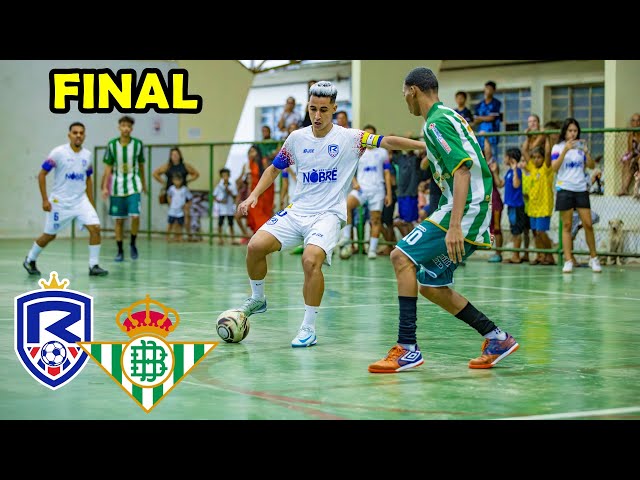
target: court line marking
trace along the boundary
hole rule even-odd
[[[623,407],[619,408],[615,408],[596,410],[559,413],[512,417],[499,418],[499,420],[537,420],[566,419],[584,417],[589,417],[630,413],[640,412],[640,407]]]

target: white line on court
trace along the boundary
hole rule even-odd
[[[530,415],[532,416],[510,417],[502,418],[499,420],[528,420],[565,419],[589,417],[612,415],[629,413],[640,412],[640,407],[623,407],[621,408],[616,408],[576,412],[569,412],[552,414]]]

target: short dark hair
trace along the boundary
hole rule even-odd
[[[78,121],[71,123],[69,127],[69,133],[73,128],[75,126],[79,126],[83,128],[83,130],[86,130],[85,125],[82,123]]]
[[[368,124],[362,128],[362,130],[366,130],[368,129],[372,130],[375,135],[377,132],[377,130],[374,125]]]
[[[494,91],[496,88],[496,83],[493,81],[487,81],[485,84],[485,86],[489,86],[493,87]]]
[[[514,159],[518,162],[520,161],[522,154],[520,148],[516,147],[509,147],[511,148],[507,148],[505,152],[506,156],[507,156]]]
[[[456,96],[461,95],[465,98],[466,101],[467,97],[467,93],[464,91],[458,91],[456,92],[454,97],[458,97]]]
[[[410,86],[415,86],[424,92],[432,90],[437,93],[438,91],[438,82],[434,73],[431,69],[424,67],[417,67],[409,72],[404,81],[405,85]]]
[[[531,149],[529,153],[531,157],[532,156],[538,154],[544,157],[545,155],[545,150],[543,146],[539,145],[537,145]]]
[[[126,115],[124,116],[123,116],[119,119],[118,124],[125,123],[123,122],[129,123],[132,125],[136,124],[135,123],[135,121],[133,117]]]
[[[225,167],[224,167],[219,170],[219,173],[222,177],[223,173],[227,173],[230,174],[230,169],[229,169]]]
[[[344,110],[340,110],[335,113],[336,118],[339,114],[344,114],[347,118],[348,120],[348,115],[346,111]]]

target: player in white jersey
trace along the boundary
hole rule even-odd
[[[392,202],[392,193],[389,154],[385,148],[372,148],[366,150],[359,162],[353,187],[347,198],[347,224],[342,230],[342,236],[338,245],[342,248],[339,255],[343,259],[348,259],[352,253],[351,239],[352,225],[352,211],[359,206],[367,204],[370,214],[370,237],[368,253],[368,259],[376,259],[378,242],[382,224],[381,217],[383,206],[389,206]],[[363,130],[371,134],[377,134],[376,128],[371,125],[366,125]]]
[[[30,275],[41,275],[36,265],[36,260],[43,249],[56,238],[59,231],[76,219],[89,230],[89,276],[104,276],[109,272],[101,268],[98,263],[101,244],[100,221],[94,206],[92,180],[93,169],[91,151],[82,147],[85,137],[85,126],[79,122],[75,122],[70,125],[68,133],[69,143],[54,148],[43,163],[38,178],[39,187],[42,198],[42,208],[47,214],[43,233],[33,244],[22,265]],[[53,188],[50,195],[47,195],[46,177],[53,169],[54,173]]]
[[[240,307],[247,316],[267,311],[264,282],[267,272],[267,254],[303,245],[302,264],[304,272],[303,294],[305,305],[304,319],[298,333],[291,343],[291,347],[308,347],[316,344],[315,322],[324,291],[323,264],[331,265],[331,255],[338,242],[340,230],[347,218],[346,197],[359,160],[367,147],[377,147],[403,150],[426,148],[424,142],[400,137],[373,135],[358,129],[344,128],[332,123],[332,117],[336,109],[337,88],[330,82],[320,80],[309,89],[308,111],[312,122],[311,126],[293,131],[288,137],[271,165],[265,170],[258,183],[247,199],[238,205],[239,212],[245,216],[249,208],[254,208],[260,195],[271,185],[284,168],[296,165],[298,185],[289,206],[272,217],[253,235],[248,245],[246,263],[252,292],[252,296]]]

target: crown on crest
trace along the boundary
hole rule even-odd
[[[120,310],[116,315],[116,322],[119,328],[126,333],[130,338],[144,334],[150,334],[165,337],[176,328],[180,320],[177,311],[164,305],[160,302],[151,299],[147,293],[145,299],[132,303],[131,305]],[[158,307],[160,311],[151,310],[151,303]],[[144,310],[133,311],[138,307],[144,304]],[[169,318],[170,313],[173,315],[174,321]],[[120,319],[126,314],[124,321]]]
[[[68,279],[62,279],[61,283],[58,282],[58,275],[56,271],[50,272],[49,283],[44,279],[39,280],[39,285],[44,289],[55,289],[60,290],[64,289],[69,286],[70,283]]]

